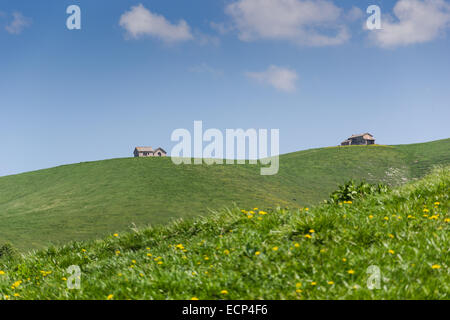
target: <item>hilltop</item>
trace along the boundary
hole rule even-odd
[[[352,201],[323,204],[309,209],[273,209],[253,208],[222,210],[204,217],[176,221],[166,225],[110,235],[101,240],[82,242],[73,242],[61,247],[53,247],[20,257],[0,260],[0,299],[415,299],[448,299],[450,292],[449,254],[450,236],[450,167],[438,169],[423,179],[384,193],[372,193]],[[80,266],[81,284],[80,290],[69,290],[66,283],[71,280],[67,268],[72,265]],[[367,287],[368,279],[373,288]]]
[[[7,241],[22,250],[45,247],[50,244],[62,244],[72,240],[84,240],[98,238],[112,232],[121,232],[135,226],[141,227],[151,224],[162,224],[176,218],[189,218],[210,213],[211,209],[238,206],[245,208],[253,207],[270,208],[281,207],[298,208],[319,203],[339,184],[351,178],[371,182],[382,182],[392,185],[398,185],[424,176],[436,164],[450,164],[450,139],[426,143],[395,146],[356,146],[321,148],[292,153],[280,156],[280,172],[274,176],[261,176],[257,165],[218,165],[212,166],[174,165],[169,158],[130,158],[81,163],[9,176],[0,177],[0,244]]]

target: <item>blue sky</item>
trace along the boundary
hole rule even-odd
[[[114,1],[60,0],[56,1],[2,0],[0,6],[0,176],[70,163],[131,156],[134,147],[140,145],[161,146],[169,152],[175,143],[170,141],[171,132],[178,128],[193,129],[193,120],[202,120],[205,128],[253,128],[280,129],[280,152],[285,153],[309,148],[336,145],[353,133],[371,132],[380,144],[403,144],[449,138],[450,98],[450,2],[445,0],[354,1],[258,0],[168,0]],[[367,6],[380,5],[383,30],[365,30]],[[82,30],[68,30],[66,8],[73,4],[81,6]]]

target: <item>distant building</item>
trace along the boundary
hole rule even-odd
[[[361,134],[357,134],[353,135],[346,140],[341,143],[341,146],[352,145],[371,145],[375,144],[375,140],[373,136],[369,133],[365,133]]]
[[[136,147],[134,151],[134,157],[165,157],[167,156],[167,152],[163,149],[162,148],[158,148],[155,150],[152,149],[152,147]]]

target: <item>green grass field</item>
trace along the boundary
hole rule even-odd
[[[420,180],[382,194],[374,194],[350,203],[323,204],[307,209],[272,209],[247,207],[243,209],[222,210],[206,216],[125,233],[112,234],[101,240],[71,243],[57,248],[53,247],[17,258],[0,260],[0,299],[450,299],[449,249],[450,245],[450,167],[435,169],[433,173]],[[81,267],[81,290],[69,290],[66,283],[72,280],[66,270],[71,264]],[[367,280],[375,274],[366,272],[379,269],[380,287],[369,290]]]
[[[112,232],[122,232],[134,226],[140,227],[165,223],[174,218],[187,218],[208,214],[211,209],[219,209],[236,205],[245,208],[256,206],[266,208],[285,207],[296,208],[319,203],[339,184],[351,178],[397,185],[419,178],[426,174],[434,164],[450,164],[450,139],[420,144],[395,146],[364,146],[334,147],[302,151],[281,156],[279,174],[272,176],[260,176],[258,166],[246,165],[218,165],[212,166],[174,165],[169,158],[127,158],[75,164],[0,178],[0,244],[8,241],[21,250],[45,247],[50,244],[63,244],[72,240],[85,240],[98,238]]]

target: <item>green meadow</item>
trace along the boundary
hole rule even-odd
[[[449,249],[450,245],[450,166],[435,169],[422,179],[383,192],[357,196],[351,201],[336,201],[305,208],[263,207],[251,206],[219,210],[206,216],[179,220],[163,225],[112,233],[100,240],[74,242],[21,255],[11,253],[0,259],[0,299],[259,299],[450,299]],[[73,265],[80,267],[80,289],[68,289],[67,282],[73,283],[74,277],[66,270]],[[391,148],[380,148],[364,152],[389,154]],[[360,154],[357,148],[335,152]],[[136,161],[144,166],[150,162]],[[333,152],[329,150],[316,152]]]
[[[50,245],[61,245],[73,240],[87,240],[101,238],[113,232],[124,232],[136,227],[141,228],[151,225],[162,225],[179,218],[188,219],[199,216],[207,216],[213,211],[234,207],[247,208],[256,207],[268,209],[287,208],[294,210],[320,203],[340,184],[350,179],[363,180],[373,183],[384,183],[394,187],[424,177],[434,165],[445,165],[450,163],[450,139],[420,144],[391,146],[357,146],[321,148],[281,155],[279,174],[272,176],[261,176],[258,165],[174,165],[169,158],[127,158],[75,164],[0,178],[0,243],[9,242],[23,252],[33,249],[45,248]]]

